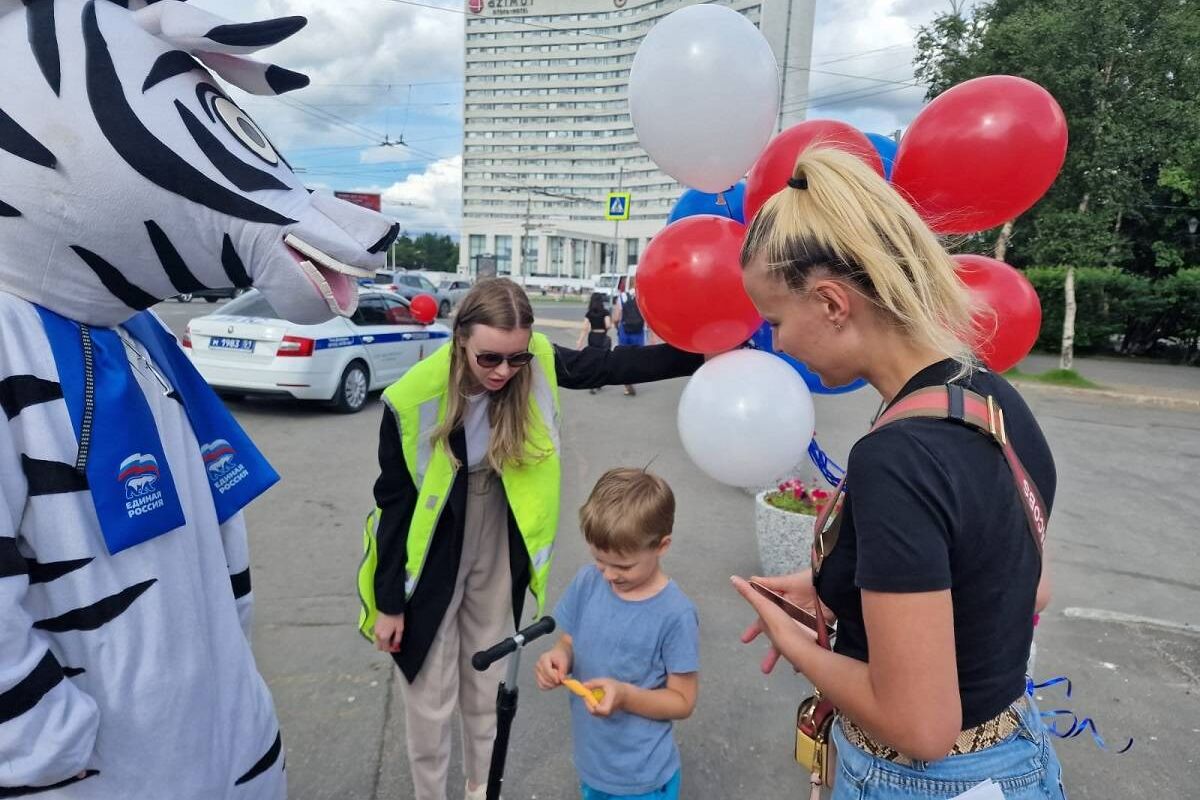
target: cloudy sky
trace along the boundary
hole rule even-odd
[[[294,14],[306,15],[310,25],[294,38],[257,56],[310,75],[312,85],[279,98],[259,98],[236,93],[240,101],[311,185],[340,190],[382,191],[385,212],[401,220],[410,232],[429,231],[457,235],[460,207],[464,2],[448,0],[193,0],[193,4],[238,22]],[[838,118],[867,131],[890,133],[907,125],[922,105],[923,89],[911,85],[913,45],[917,28],[949,8],[949,0],[817,0],[808,117]]]

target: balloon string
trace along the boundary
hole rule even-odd
[[[1048,733],[1062,739],[1076,738],[1086,732],[1090,734],[1099,749],[1112,752],[1101,735],[1093,719],[1085,716],[1081,719],[1078,715],[1069,709],[1056,709],[1039,712]],[[1065,697],[1070,700],[1072,693],[1072,683],[1066,676],[1059,676],[1041,683],[1035,683],[1031,677],[1026,677],[1026,694],[1033,698],[1036,690],[1048,688],[1065,683]],[[1121,749],[1114,751],[1118,754],[1124,753],[1131,749],[1134,743],[1133,738],[1129,738]],[[1065,723],[1065,727],[1060,727],[1060,722]]]
[[[845,470],[831,460],[827,454],[823,451],[814,436],[808,447],[808,452],[810,459],[814,465],[821,473],[830,486],[836,487],[845,475]]]

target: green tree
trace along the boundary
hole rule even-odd
[[[1185,236],[1187,213],[1198,214],[1195,178],[1200,159],[1200,4],[1194,0],[994,0],[967,11],[957,3],[918,33],[916,76],[928,85],[930,98],[965,79],[990,74],[1016,74],[1041,84],[1055,96],[1069,120],[1070,143],[1062,174],[1041,202],[1003,231],[996,250],[1006,250],[1012,233],[1011,259],[1016,265],[1065,264],[1063,366],[1069,368],[1072,356],[1074,266],[1116,266],[1158,278],[1200,260],[1193,243]],[[970,239],[967,246],[977,250],[997,238],[993,231]]]
[[[403,232],[392,245],[389,263],[394,263],[398,269],[416,269],[432,271],[456,272],[459,253],[458,245],[447,235],[437,235],[423,232],[414,239]]]

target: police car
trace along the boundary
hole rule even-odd
[[[412,318],[407,299],[394,293],[372,289],[360,289],[358,309],[351,318],[338,317],[318,325],[299,325],[280,319],[265,297],[255,289],[227,303],[218,312],[190,320],[182,344],[203,377],[224,396],[261,395],[289,396],[297,399],[331,401],[336,410],[350,414],[365,407],[369,391],[385,388],[418,361],[448,341],[451,331],[444,324],[420,324]]]

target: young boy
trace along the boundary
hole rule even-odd
[[[580,776],[582,800],[628,799],[675,800],[680,792],[680,757],[672,735],[672,720],[688,718],[694,709],[698,690],[698,616],[694,605],[663,571],[659,561],[670,547],[676,501],[667,482],[641,469],[618,468],[603,475],[580,511],[580,525],[595,563],[579,570],[553,614],[564,635],[536,664],[536,681],[542,690],[555,688],[572,676],[599,697],[571,696],[574,760]]]

